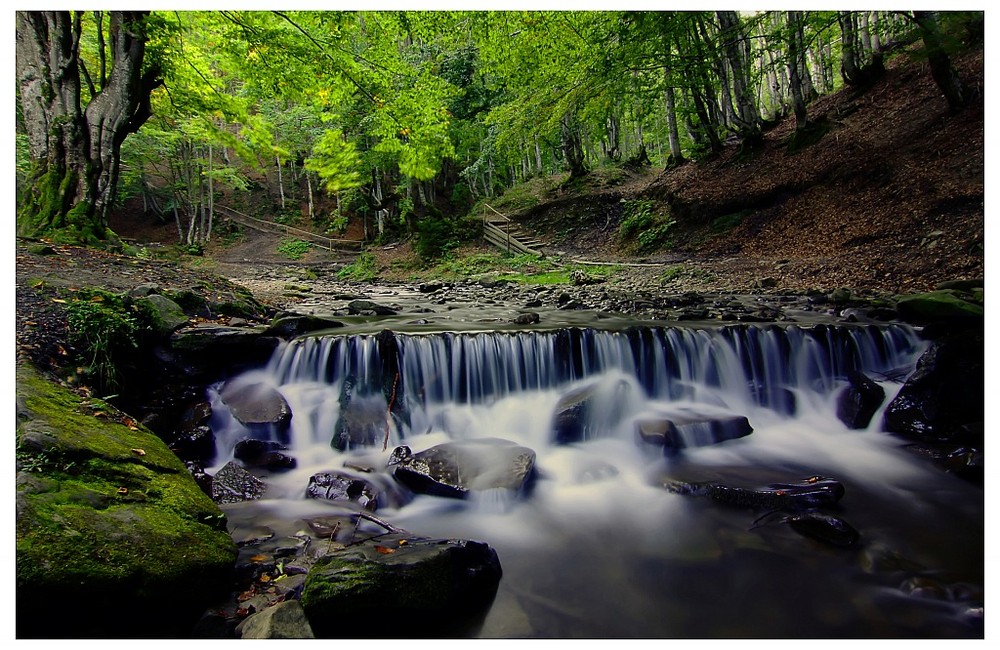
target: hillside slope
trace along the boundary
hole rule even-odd
[[[673,241],[644,257],[651,261],[686,262],[744,287],[767,277],[788,288],[849,286],[897,292],[927,289],[948,278],[982,277],[984,253],[984,193],[983,52],[975,49],[954,61],[964,81],[979,92],[976,101],[961,113],[951,115],[925,64],[905,54],[893,58],[883,79],[863,94],[847,89],[809,104],[809,119],[830,129],[817,143],[792,153],[786,144],[795,126],[790,117],[766,133],[764,145],[750,155],[741,157],[734,143],[718,158],[644,176],[633,175],[623,185],[574,192],[554,189],[517,217],[522,225],[545,236],[555,248],[568,254],[607,259],[628,257],[614,236],[623,214],[622,201],[653,200],[654,210],[677,220],[667,236]]]

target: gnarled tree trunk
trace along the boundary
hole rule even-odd
[[[117,190],[121,145],[127,135],[136,131],[151,116],[150,94],[161,82],[156,66],[143,70],[146,39],[145,18],[148,12],[110,11],[108,39],[110,68],[102,78],[103,84],[84,107],[81,100],[81,75],[86,73],[80,59],[81,12],[16,12],[16,64],[18,85],[32,162],[32,171],[18,211],[18,234],[29,236],[49,235],[63,241],[95,243],[108,237],[107,218]]]

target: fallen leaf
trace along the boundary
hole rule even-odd
[[[257,563],[267,561],[268,557],[262,554],[257,554],[250,557],[249,561]]]
[[[66,304],[67,302],[66,300],[57,298],[53,298],[52,301],[52,302],[62,304]]]
[[[391,554],[396,552],[396,549],[394,549],[378,545],[376,545],[375,548],[376,551],[381,554]]]
[[[401,539],[403,540],[399,540],[398,544],[401,546],[408,544],[408,541],[405,539]]]
[[[117,493],[121,495],[125,495],[128,494],[128,489],[125,487],[120,487],[117,489]]]
[[[130,450],[138,456],[144,456],[147,454],[146,453],[143,449],[139,448],[134,448]]]
[[[260,582],[266,583],[271,581],[271,579],[270,575],[266,574],[262,574],[259,578]]]

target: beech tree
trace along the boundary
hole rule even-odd
[[[50,236],[60,241],[96,244],[108,236],[107,217],[117,189],[122,141],[150,118],[150,93],[162,83],[159,66],[146,61],[147,12],[109,11],[106,34],[103,14],[96,11],[92,26],[97,30],[100,69],[90,72],[80,56],[84,12],[16,12],[16,70],[24,128],[28,138],[31,167],[18,211],[17,233],[26,236]]]

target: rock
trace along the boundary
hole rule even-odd
[[[349,312],[353,315],[396,315],[398,311],[390,307],[378,304],[370,300],[359,299],[351,301],[348,305]]]
[[[335,320],[309,315],[304,315],[288,312],[284,312],[275,317],[264,333],[265,336],[275,336],[283,338],[289,338],[316,331],[343,327],[343,323]]]
[[[969,292],[978,288],[984,288],[985,284],[983,278],[978,278],[974,279],[965,279],[945,281],[938,284],[934,290],[953,290]]]
[[[527,312],[518,315],[513,322],[517,324],[525,325],[530,324],[534,324],[540,322],[540,315],[535,312]]]
[[[445,287],[444,283],[440,281],[428,281],[418,285],[418,291],[421,293],[433,293],[439,291]]]
[[[144,297],[137,299],[135,304],[143,311],[157,336],[167,337],[187,323],[189,319],[180,306],[165,296],[158,294],[151,294]]]
[[[314,639],[315,637],[301,605],[298,600],[288,600],[267,608],[260,612],[249,616],[236,627],[237,637],[244,639]]]
[[[750,435],[754,431],[746,417],[734,414],[714,414],[685,411],[652,418],[643,418],[636,421],[637,435],[643,442],[663,447],[666,454],[684,448],[708,446]]]
[[[473,636],[495,596],[502,571],[496,552],[486,543],[464,540],[424,539],[393,532],[321,558],[308,574],[300,602],[317,637],[342,637],[355,635],[359,637],[431,637]]]
[[[206,425],[200,425],[177,433],[168,440],[171,449],[184,461],[195,461],[203,464],[212,462],[215,455],[215,437],[211,428]]]
[[[288,448],[277,442],[247,438],[237,442],[234,448],[234,457],[243,462],[245,466],[263,468],[275,470],[292,469],[296,467],[296,460],[280,452]]]
[[[984,314],[983,307],[960,297],[952,290],[941,290],[927,293],[903,296],[897,303],[897,310],[900,318],[908,322],[919,325],[950,323],[976,323],[982,321]]]
[[[279,338],[263,335],[264,327],[233,327],[205,324],[198,324],[175,331],[170,337],[169,348],[162,352],[162,361],[180,368],[186,377],[192,380],[209,377],[213,380],[217,376],[219,368],[227,368],[231,373],[241,368],[259,366],[266,363],[279,343]]]
[[[378,506],[380,490],[369,481],[340,472],[330,471],[316,474],[310,477],[306,492],[307,497],[315,499],[324,499],[334,501],[352,501],[371,511],[375,511]]]
[[[601,435],[617,425],[624,416],[628,394],[632,387],[626,382],[621,380],[610,383],[600,380],[596,380],[570,390],[561,397],[556,405],[552,419],[553,438],[558,445],[578,442]]]
[[[201,490],[181,462],[157,437],[143,427],[131,428],[107,418],[94,418],[79,396],[50,382],[28,366],[17,365],[15,389],[31,410],[30,419],[17,423],[18,438],[26,426],[34,425],[36,449],[19,447],[18,460],[34,467],[29,477],[16,483],[16,629],[18,638],[178,638],[188,636],[203,611],[228,590],[237,548],[226,531],[225,515]],[[52,615],[53,597],[66,603],[56,625]],[[62,464],[73,461],[71,477]],[[170,603],[169,616],[164,616],[164,603]]]
[[[791,528],[800,534],[834,546],[845,547],[851,547],[856,546],[860,539],[860,533],[844,520],[834,516],[818,512],[804,512],[789,517],[787,521]]]
[[[867,427],[879,407],[885,398],[885,392],[883,388],[860,372],[850,371],[847,376],[849,384],[840,394],[837,401],[837,416],[849,429],[863,429]]]
[[[253,432],[269,433],[273,431],[282,432],[286,430],[292,417],[291,409],[281,394],[274,388],[262,383],[244,383],[237,381],[230,381],[223,385],[219,395],[222,401],[228,406],[233,417]]]
[[[230,461],[213,476],[212,487],[212,499],[218,503],[235,503],[243,501],[256,500],[261,498],[266,490],[266,485],[259,479],[240,467],[235,462]]]
[[[827,295],[827,300],[832,303],[837,304],[842,304],[849,303],[852,299],[852,295],[850,290],[845,288],[838,288]]]
[[[535,454],[533,450],[503,439],[488,438],[445,443],[415,454],[410,453],[409,447],[397,447],[390,458],[394,478],[416,492],[454,498],[466,498],[470,492],[500,489],[516,494],[526,488],[533,476]]]
[[[966,331],[960,331],[932,343],[918,361],[915,370],[886,408],[883,421],[884,430],[922,441],[947,441],[963,439],[967,433],[978,431],[978,424],[984,421],[985,404],[983,386],[985,357],[983,331],[976,328]],[[982,438],[964,440],[982,449]]]
[[[129,290],[127,295],[132,298],[142,298],[159,292],[160,288],[158,284],[154,283],[142,283]]]
[[[606,280],[602,278],[593,276],[581,269],[576,269],[570,272],[570,280],[573,285],[578,286],[584,286],[602,283]]]
[[[768,277],[764,278],[759,278],[754,281],[753,286],[756,289],[768,289],[776,287],[778,285],[778,281],[772,277]]]

